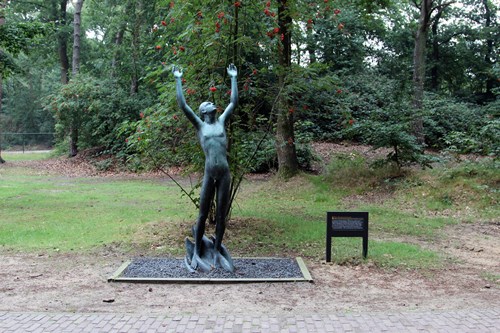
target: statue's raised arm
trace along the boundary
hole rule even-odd
[[[172,71],[176,81],[176,96],[177,102],[179,106],[186,116],[191,122],[195,127],[197,129],[199,129],[203,121],[194,113],[192,109],[188,106],[183,93],[182,84],[182,74],[183,76],[182,70],[175,66],[173,66]]]
[[[237,70],[234,64],[230,64],[227,69],[227,72],[231,79],[231,90],[230,103],[226,108],[224,112],[220,117],[219,119],[225,124],[230,117],[232,113],[236,107],[238,103],[238,99],[237,76]]]

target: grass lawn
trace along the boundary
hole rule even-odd
[[[20,161],[41,160],[46,159],[50,157],[51,156],[51,152],[45,152],[47,151],[39,152],[28,152],[24,153],[20,152],[14,152],[2,151],[1,154],[2,158],[7,161]]]
[[[465,191],[469,194],[467,208],[481,219],[486,220],[498,215],[498,208],[491,204],[499,198],[491,179],[493,167],[478,165],[472,174],[457,171],[463,166],[454,167],[456,173],[451,176],[449,169],[417,171],[387,186],[387,176],[364,175],[366,183],[377,181],[383,185],[362,189],[335,180],[335,171],[325,175],[303,175],[286,182],[277,179],[244,182],[232,212],[232,219],[227,230],[224,242],[234,256],[300,255],[308,258],[322,260],[325,254],[326,211],[368,211],[370,215],[370,235],[368,260],[380,267],[427,268],[441,267],[445,263],[440,254],[420,246],[441,237],[444,226],[467,220],[467,215],[461,220],[445,213],[449,210],[463,211],[464,196],[459,195]],[[146,254],[183,256],[184,237],[188,236],[197,214],[195,207],[172,182],[157,179],[153,180],[97,178],[71,178],[54,175],[41,175],[31,169],[13,167],[5,168],[0,167],[0,245],[4,250],[25,251],[52,251],[92,253],[106,246],[116,247],[123,251],[139,251]],[[332,257],[338,263],[361,263],[361,238],[335,238],[333,242]],[[369,200],[360,193],[374,193],[383,199]]]
[[[104,244],[117,243],[126,245],[132,243],[135,230],[142,224],[160,221],[174,221],[189,217],[188,202],[179,196],[179,190],[175,186],[139,180],[116,180],[73,178],[63,178],[56,176],[45,176],[33,175],[31,171],[26,169],[10,169],[9,172],[0,173],[0,200],[2,204],[0,210],[0,245],[19,250],[48,250],[57,249],[61,251],[79,250],[88,251]]]

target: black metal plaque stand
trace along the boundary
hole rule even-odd
[[[326,258],[326,262],[331,262],[331,255],[332,237],[363,237],[363,257],[366,258],[368,249],[368,212],[327,212]]]

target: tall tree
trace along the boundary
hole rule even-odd
[[[420,114],[423,108],[424,86],[426,70],[426,46],[428,35],[430,25],[441,16],[442,12],[455,1],[443,2],[440,0],[421,0],[419,4],[417,0],[413,0],[414,4],[420,9],[420,12],[417,31],[416,30],[413,58],[413,107],[415,111],[415,118],[413,122],[413,132],[419,144],[423,145],[425,141],[422,116]]]
[[[482,0],[484,10],[485,28],[487,36],[486,39],[486,50],[484,58],[486,64],[492,69],[494,62],[494,45],[493,32],[490,32],[491,27],[493,22],[494,14],[491,7],[494,7],[492,3],[488,0]],[[494,97],[493,90],[496,81],[494,76],[490,74],[486,79],[486,98],[491,99]]]
[[[0,27],[4,25],[5,23],[5,9],[7,4],[7,0],[4,0],[0,2]],[[3,78],[2,71],[0,71],[0,122],[1,120],[2,108],[3,88]],[[1,125],[0,123],[0,164],[5,162],[1,155],[2,138]],[[0,55],[3,55],[3,51],[0,47]]]
[[[73,24],[74,29],[73,36],[73,45],[72,68],[72,77],[75,78],[78,74],[80,70],[80,61],[81,39],[81,17],[82,7],[85,0],[76,0]],[[76,156],[78,152],[78,141],[79,121],[80,117],[74,116],[70,125],[69,150],[69,156],[72,157]]]
[[[442,14],[440,13],[436,15],[436,16],[431,26],[432,36],[432,56],[431,79],[431,88],[434,92],[438,90],[439,82],[439,60],[440,56],[439,47],[438,29],[440,21]]]
[[[69,68],[68,45],[68,33],[66,28],[67,26],[67,6],[68,0],[52,0],[52,18],[56,24],[57,30],[57,51],[59,59],[60,69],[60,76],[62,84],[67,84],[69,81]]]
[[[75,8],[73,24],[74,31],[73,34],[73,45],[72,68],[72,72],[73,76],[77,75],[80,70],[80,61],[81,39],[81,19],[82,7],[85,0],[76,0],[75,4]]]
[[[143,23],[144,14],[143,11],[143,2],[140,0],[129,3],[129,7],[131,7],[132,13],[132,17],[135,18],[132,25],[131,38],[132,65],[130,88],[130,94],[137,94],[139,90],[139,62],[140,36]]]
[[[293,112],[291,112],[291,105],[289,105],[289,96],[285,96],[284,94],[280,94],[279,99],[279,106],[277,118],[276,137],[276,143],[278,162],[278,171],[281,176],[287,178],[296,174],[299,168],[298,163],[295,144]],[[281,33],[281,44],[278,44],[279,54],[279,67],[278,79],[280,90],[282,91],[286,81],[286,75],[290,72],[291,62],[291,39],[292,19],[290,11],[290,1],[286,0],[280,0],[278,3],[278,18],[279,30]]]
[[[125,32],[125,24],[122,24],[118,29],[116,33],[113,42],[114,47],[115,45],[115,49],[111,63],[111,76],[112,78],[116,76],[117,75],[117,71],[118,63],[120,59],[120,47],[122,44]]]

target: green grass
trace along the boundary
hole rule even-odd
[[[380,267],[391,268],[404,268],[408,269],[429,268],[439,268],[442,264],[442,258],[436,253],[432,251],[423,249],[419,246],[406,243],[398,242],[374,240],[369,240],[369,244],[368,259],[375,263]],[[362,240],[357,238],[334,238],[332,242],[332,260],[339,264],[358,264],[363,261],[362,254]]]
[[[37,176],[29,174],[20,168],[19,174],[0,173],[0,200],[2,204],[0,208],[0,245],[19,250],[58,249],[62,251],[77,250],[89,250],[104,244],[117,243],[132,244],[134,233],[141,224],[164,221],[181,220],[189,216],[188,203],[180,196],[177,188],[145,181],[125,181],[60,178],[56,176]]]
[[[51,157],[51,153],[49,152],[43,152],[37,153],[39,152],[33,153],[35,152],[17,153],[19,152],[14,153],[6,151],[2,151],[1,155],[4,160],[8,162],[19,161],[41,160]]]
[[[441,255],[419,246],[442,237],[443,228],[450,224],[467,221],[467,215],[463,219],[450,217],[447,210],[460,211],[465,205],[480,221],[499,216],[498,207],[489,207],[484,204],[498,199],[492,166],[482,166],[484,172],[466,172],[446,169],[418,171],[395,180],[390,172],[360,170],[360,161],[355,159],[356,186],[350,187],[346,178],[339,186],[332,175],[303,175],[286,182],[279,180],[244,182],[233,208],[231,221],[223,241],[234,256],[268,256],[299,255],[316,260],[323,260],[325,255],[326,211],[368,211],[370,215],[370,235],[368,261],[380,267],[414,268],[435,268],[446,264]],[[101,178],[69,178],[56,175],[39,176],[33,170],[13,167],[0,168],[0,245],[5,249],[20,251],[68,251],[91,252],[110,245],[125,251],[138,251],[145,253],[183,255],[183,238],[188,236],[197,214],[196,209],[174,184],[157,180],[121,180]],[[332,251],[333,259],[338,264],[363,263],[361,252],[361,239],[334,238]],[[369,201],[356,198],[370,191],[383,196],[384,200]],[[465,190],[474,197],[457,196]],[[363,188],[363,179],[372,184]],[[343,178],[350,174],[345,169]],[[209,227],[208,233],[213,232],[213,227]]]
[[[491,282],[492,283],[498,286],[500,286],[500,275],[488,272],[485,272],[481,274],[484,279]]]
[[[382,206],[370,205],[364,205],[360,206],[361,210],[370,212],[370,225],[373,231],[396,236],[410,236],[422,239],[431,240],[439,235],[439,231],[446,225],[456,223],[451,218],[420,215],[411,211],[403,211],[400,206],[393,202],[389,202]]]

